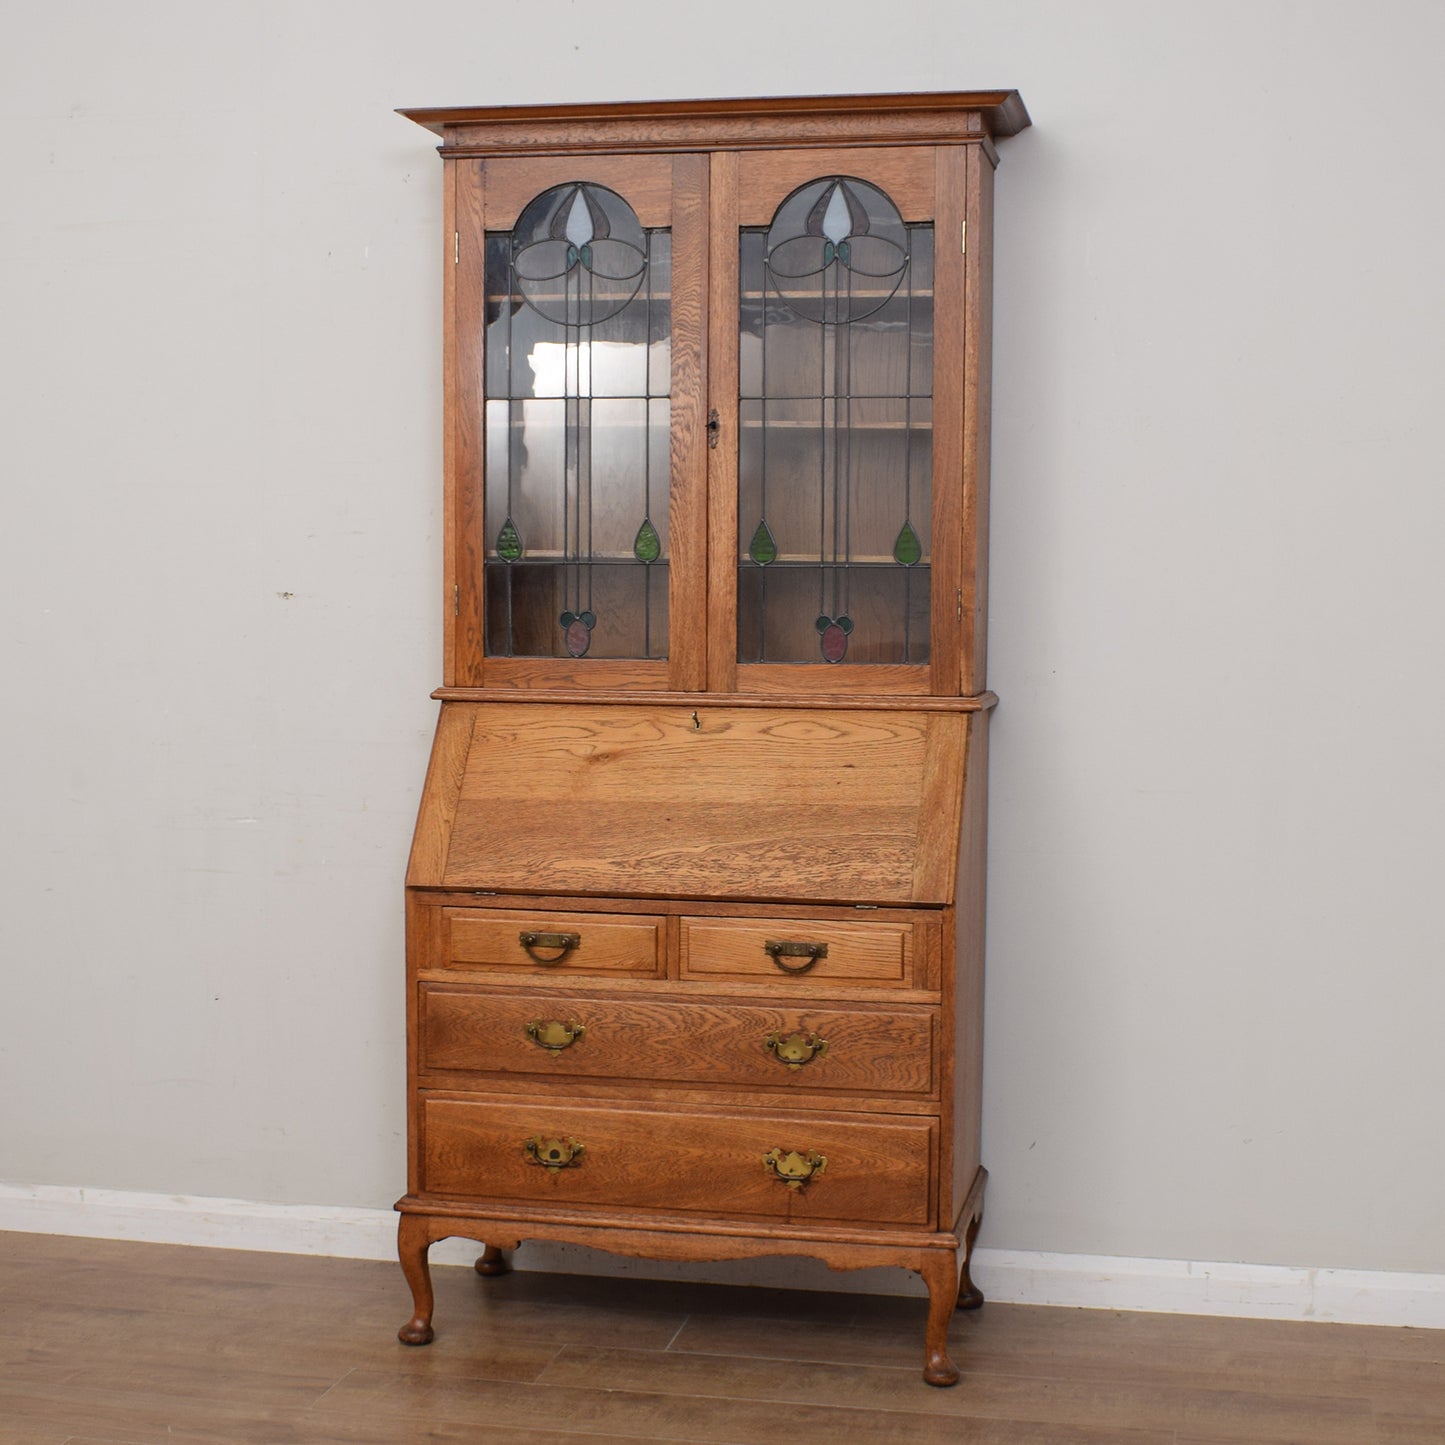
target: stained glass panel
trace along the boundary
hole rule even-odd
[[[486,316],[486,533],[490,540],[485,560],[486,653],[493,656],[663,658],[667,649],[671,245],[666,229],[645,230],[624,198],[601,185],[575,181],[546,190],[525,207],[512,231],[485,236]]]
[[[769,227],[743,230],[740,235],[739,468],[739,662],[924,663],[928,660],[932,449],[933,237],[930,225],[905,224],[885,192],[858,178],[833,175],[800,187],[780,204]]]

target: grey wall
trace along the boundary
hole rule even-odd
[[[400,877],[439,681],[440,168],[427,135],[390,113],[393,106],[1018,85],[1036,126],[1003,146],[998,221],[992,684],[996,686],[985,1148],[994,1179],[983,1243],[1001,1248],[1445,1271],[1445,1165],[1437,1142],[1445,1067],[1437,875],[1442,855],[1441,673],[1442,164],[1435,96],[1445,10],[1433,3],[1017,3],[581,4],[49,4],[8,6],[0,52],[0,467],[0,629],[4,674],[0,852],[0,1179],[383,1207],[403,1186]]]

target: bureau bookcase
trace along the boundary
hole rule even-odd
[[[991,246],[995,142],[1029,123],[1016,92],[403,111],[439,135],[445,172],[445,685],[407,876],[409,1171],[398,1248],[416,1308],[399,1337],[418,1346],[432,1340],[428,1246],[452,1234],[481,1241],[480,1273],[500,1273],[522,1240],[556,1240],[666,1261],[810,1255],[839,1270],[886,1264],[917,1270],[929,1288],[924,1380],[953,1384],[946,1334],[953,1309],[982,1303],[967,1272],[987,1180],[979,1152],[987,729],[985,662]]]

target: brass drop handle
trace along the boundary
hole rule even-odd
[[[783,940],[766,940],[763,946],[779,969],[789,974],[800,974],[806,972],[819,960],[828,956],[828,945],[823,943]],[[796,957],[807,959],[804,963],[797,965],[785,963],[783,959]]]
[[[764,1041],[764,1046],[772,1055],[794,1072],[825,1053],[830,1045],[814,1032],[805,1033],[799,1032],[785,1037],[779,1033],[769,1034]]]
[[[524,1155],[529,1161],[555,1173],[565,1168],[578,1167],[585,1152],[585,1146],[575,1139],[545,1138],[535,1136],[524,1141],[522,1147]]]
[[[762,1156],[762,1162],[768,1173],[791,1190],[801,1189],[813,1178],[822,1174],[827,1166],[826,1157],[813,1152],[804,1155],[796,1151],[785,1152],[776,1148]]]
[[[556,1054],[580,1040],[586,1034],[586,1026],[573,1021],[565,1023],[555,1020],[548,1021],[534,1020],[525,1026],[525,1035],[542,1048]]]
[[[563,962],[571,952],[580,947],[581,941],[580,933],[570,932],[546,932],[522,931],[519,935],[519,942],[529,956],[539,963],[546,965],[553,965]],[[553,956],[544,957],[539,950],[561,950]]]

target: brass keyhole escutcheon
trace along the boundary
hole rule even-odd
[[[815,1032],[799,1032],[784,1036],[780,1033],[769,1034],[764,1041],[764,1047],[793,1073],[825,1053],[830,1045]]]
[[[586,1026],[574,1021],[567,1022],[535,1020],[525,1025],[524,1034],[542,1048],[556,1054],[580,1040],[586,1034]]]
[[[535,1136],[523,1142],[522,1151],[528,1160],[555,1173],[565,1168],[578,1167],[586,1147],[576,1139],[546,1138]]]
[[[799,1190],[826,1170],[827,1158],[811,1151],[805,1155],[797,1151],[786,1151],[776,1148],[762,1156],[762,1163],[770,1175],[780,1181],[790,1190]]]

